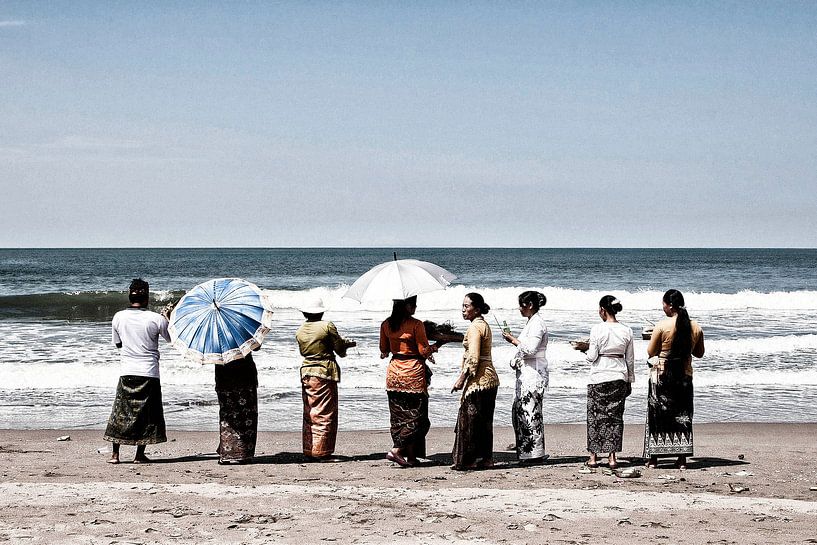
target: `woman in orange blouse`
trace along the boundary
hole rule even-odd
[[[412,317],[417,307],[416,296],[407,299],[394,301],[391,316],[380,325],[380,343],[381,359],[393,355],[387,368],[386,385],[389,404],[393,448],[387,453],[386,458],[406,468],[417,464],[417,457],[425,457],[425,438],[430,428],[430,422],[428,416],[428,395],[427,391],[430,373],[427,369],[426,362],[438,348],[439,343],[430,346],[422,321]]]

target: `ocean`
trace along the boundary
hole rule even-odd
[[[642,326],[662,318],[661,296],[668,287],[683,291],[690,314],[705,331],[706,356],[694,362],[695,422],[752,421],[817,422],[817,334],[814,315],[817,303],[817,249],[517,249],[397,249],[399,257],[432,261],[459,276],[446,290],[419,296],[417,318],[450,323],[459,331],[466,331],[459,309],[465,292],[478,291],[492,307],[489,323],[506,320],[516,334],[524,324],[517,310],[517,295],[528,288],[543,291],[549,300],[544,312],[551,336],[547,351],[551,382],[544,406],[547,423],[584,422],[587,366],[568,341],[586,336],[597,321],[597,300],[607,293],[617,296],[625,307],[619,320],[634,329],[637,381],[624,413],[626,422],[641,425],[645,417],[647,372],[646,341],[639,339]],[[179,296],[199,282],[218,277],[242,277],[269,291],[275,306],[275,327],[255,357],[259,370],[259,425],[262,430],[300,430],[302,418],[298,350],[293,335],[303,320],[297,305],[319,294],[330,308],[325,317],[335,322],[341,333],[359,342],[341,361],[340,429],[388,429],[388,407],[384,389],[386,360],[379,360],[377,329],[390,310],[390,302],[363,305],[341,297],[349,285],[369,268],[392,258],[392,249],[324,249],[0,249],[0,429],[103,428],[109,414],[118,377],[118,352],[111,343],[110,318],[127,304],[126,288],[131,278],[141,277],[150,282],[154,309]],[[212,368],[184,361],[171,345],[161,344],[161,371],[166,421],[171,430],[216,430],[218,410]],[[437,355],[430,393],[430,415],[433,426],[454,426],[459,396],[450,392],[462,354],[461,346],[445,345]],[[495,328],[493,354],[501,382],[494,424],[509,425],[514,376],[508,364],[513,351]]]

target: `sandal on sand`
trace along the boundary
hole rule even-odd
[[[482,468],[475,463],[469,465],[465,466],[455,464],[450,466],[450,469],[457,471],[470,471],[479,469]]]
[[[411,467],[411,465],[408,461],[398,454],[397,454],[392,451],[388,451],[386,454],[386,459],[397,464],[402,467]]]

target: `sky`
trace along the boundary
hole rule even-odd
[[[300,247],[304,246],[627,247],[817,247],[817,2],[90,2],[0,1],[0,247]]]

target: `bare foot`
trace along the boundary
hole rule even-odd
[[[108,461],[107,459],[107,463],[114,464],[119,464],[120,462],[118,454],[113,454],[111,458]]]
[[[651,457],[645,467],[649,469],[653,469],[657,468],[658,462],[657,458],[653,457]]]
[[[614,469],[618,468],[618,464],[615,455],[611,453],[608,458],[608,465],[610,469]]]
[[[142,456],[138,456],[134,458],[133,463],[136,464],[146,463],[150,463],[153,461],[147,457],[143,455]]]

